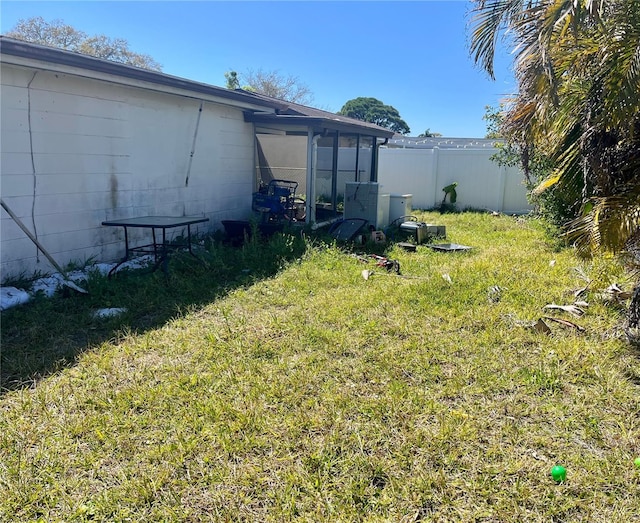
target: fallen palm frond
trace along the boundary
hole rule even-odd
[[[557,323],[566,327],[569,327],[575,329],[580,332],[585,332],[586,329],[573,322],[564,319],[547,316],[545,316],[544,319]]]
[[[579,317],[584,315],[585,311],[578,306],[574,305],[563,305],[549,304],[542,307],[545,309],[550,309],[561,310],[569,313],[575,316]]]

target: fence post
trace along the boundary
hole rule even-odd
[[[431,191],[431,195],[430,199],[432,203],[430,207],[433,208],[437,206],[437,190],[439,175],[438,171],[439,157],[439,153],[440,149],[437,147],[432,148],[432,182],[430,190]]]

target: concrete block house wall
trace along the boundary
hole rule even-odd
[[[122,229],[101,227],[103,220],[149,215],[196,215],[208,217],[211,222],[200,225],[200,231],[219,227],[222,219],[245,219],[250,212],[254,180],[254,126],[244,120],[243,112],[250,104],[221,99],[213,94],[203,94],[58,64],[43,63],[32,59],[3,56],[0,99],[1,131],[0,196],[59,263],[115,260],[122,256],[124,247]],[[32,243],[5,212],[1,211],[1,278],[54,271]],[[149,230],[131,230],[132,243],[148,242]]]

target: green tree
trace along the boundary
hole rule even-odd
[[[238,73],[235,71],[229,71],[224,74],[226,82],[226,88],[232,90],[240,88],[240,83],[238,77]]]
[[[8,32],[5,36],[12,38],[51,47],[55,47],[104,59],[151,70],[161,71],[161,65],[148,55],[134,52],[129,49],[128,43],[125,39],[113,38],[103,35],[97,35],[91,36],[84,32],[76,29],[60,20],[54,20],[48,23],[40,16],[19,20],[15,27]]]
[[[536,212],[545,217],[556,226],[561,226],[577,216],[580,209],[580,201],[555,187],[550,187],[547,191],[537,192],[533,191],[538,185],[550,176],[553,167],[552,162],[548,156],[538,151],[534,144],[526,142],[519,142],[503,134],[503,128],[505,123],[506,107],[502,103],[498,107],[486,106],[483,119],[487,122],[487,131],[486,138],[495,140],[494,145],[496,152],[491,156],[491,160],[501,166],[518,166],[523,169],[524,179],[528,192],[529,200],[534,206]]]
[[[640,3],[635,0],[610,0],[606,2],[589,0],[475,0],[471,53],[491,76],[496,45],[506,29],[515,52],[515,75],[518,82],[518,92],[506,112],[502,132],[512,143],[521,144],[525,152],[531,145],[553,162],[554,170],[535,190],[539,193],[554,187],[581,205],[581,216],[568,225],[568,234],[585,253],[602,248],[619,251],[640,225],[640,55],[637,50],[640,39]]]
[[[519,88],[505,115],[501,131],[511,142],[534,147],[552,161],[551,175],[539,184],[535,192],[540,194],[553,188],[580,205],[580,216],[566,225],[566,234],[585,255],[603,249],[619,252],[640,236],[640,47],[640,2],[635,0],[479,0],[475,0],[470,52],[492,77],[495,50],[499,40],[506,34],[515,54],[514,69]],[[640,319],[640,292],[635,292],[632,306]]]
[[[485,114],[483,117],[487,124],[487,132],[485,136],[486,139],[502,139],[504,138],[502,130],[503,114],[505,109],[502,103],[499,107],[489,106],[490,105],[485,106]]]
[[[429,128],[422,133],[418,135],[419,138],[434,137],[441,137],[442,135],[441,133],[433,132],[431,132]]]
[[[236,89],[240,88],[282,100],[303,105],[309,105],[313,100],[313,95],[309,87],[304,84],[295,76],[286,76],[277,71],[265,71],[261,69],[256,71],[251,70],[245,73],[241,74],[233,70],[225,73],[226,87],[230,89]]]
[[[338,114],[364,121],[376,124],[400,134],[408,134],[410,129],[406,122],[400,116],[399,112],[393,107],[385,104],[376,98],[368,97],[359,97],[346,102]]]

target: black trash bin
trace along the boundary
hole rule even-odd
[[[234,245],[243,243],[244,239],[251,236],[251,225],[249,221],[237,220],[222,220],[222,224],[225,230],[228,241]]]

